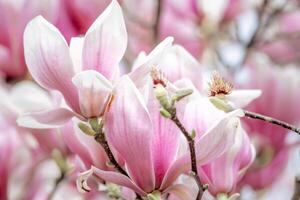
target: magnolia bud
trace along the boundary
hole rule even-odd
[[[160,104],[164,109],[169,110],[171,107],[171,105],[169,101],[168,94],[167,90],[160,84],[158,84],[154,90],[155,95],[158,100]]]
[[[160,109],[160,113],[163,117],[167,118],[171,118],[171,114],[166,110],[163,108]]]
[[[225,98],[214,96],[216,97],[209,97],[210,102],[217,108],[224,111],[225,112],[229,112],[233,110],[232,106],[228,103],[229,102],[224,99]]]
[[[194,92],[193,91],[192,89],[183,89],[176,92],[176,93],[172,98],[171,105],[174,105],[175,103],[175,102],[179,101],[185,97],[190,95]]]
[[[100,123],[99,122],[98,118],[93,118],[89,120],[89,124],[90,124],[92,129],[97,133],[99,133],[101,131],[101,127],[102,128]]]
[[[87,125],[85,123],[79,122],[78,125],[79,129],[84,133],[90,136],[95,136],[96,135],[95,131],[94,131]]]
[[[62,172],[66,172],[70,170],[70,165],[69,167],[68,163],[60,151],[56,149],[55,148],[52,152],[52,157],[53,159],[56,163]]]
[[[194,139],[196,137],[196,133],[195,129],[193,129],[191,135],[192,138]]]
[[[156,190],[151,193],[147,195],[148,200],[161,200],[161,193],[158,191]]]

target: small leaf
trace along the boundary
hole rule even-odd
[[[79,129],[84,133],[90,136],[95,136],[96,134],[89,126],[84,123],[80,122],[78,124]]]
[[[160,108],[160,113],[163,117],[167,118],[171,118],[171,114],[165,109],[164,108]]]

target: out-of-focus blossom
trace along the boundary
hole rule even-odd
[[[69,18],[71,22],[71,24],[76,31],[76,32],[80,34],[84,34],[92,24],[94,21],[104,9],[108,6],[111,1],[107,0],[62,0],[61,4],[65,4],[66,8],[65,9],[65,13]]]
[[[19,160],[14,159],[15,157],[14,155],[16,151],[20,148],[21,143],[20,138],[18,138],[16,131],[7,124],[6,124],[4,119],[3,121],[3,117],[1,114],[0,131],[0,163],[1,161],[0,170],[0,174],[1,178],[0,183],[0,199],[8,199],[8,192],[9,182],[10,176],[16,168],[18,164]]]
[[[300,18],[300,14],[299,10],[294,10],[296,11],[291,11],[283,13],[277,18],[276,22],[276,32],[272,33],[272,37],[269,36],[264,43],[260,44],[259,47],[263,53],[265,53],[274,61],[280,64],[287,64],[292,62],[299,63],[299,59],[300,53],[299,55],[300,48],[299,50],[300,41],[299,37],[300,29],[300,24],[299,22]]]
[[[219,157],[213,160],[207,164],[202,166],[198,166],[200,175],[203,183],[209,184],[209,192],[216,197],[218,195],[222,194],[227,195],[231,195],[236,192],[236,189],[238,182],[254,159],[255,154],[254,149],[249,140],[247,134],[239,124],[237,130],[233,143],[230,148]],[[196,137],[199,138],[203,137],[203,133],[207,132],[216,122],[216,120],[221,119],[225,114],[224,112],[218,109],[206,98],[200,96],[187,104],[185,112],[185,124],[189,131],[194,129],[197,133]],[[194,118],[189,117],[194,115]]]
[[[166,77],[170,82],[175,82],[181,79],[189,79],[200,91],[203,87],[202,72],[202,67],[198,61],[186,50],[182,46],[178,45],[174,45],[166,49],[164,55],[159,57],[159,61],[156,66]],[[141,52],[137,58],[134,63],[133,70],[137,69],[143,63],[144,63],[148,56],[146,56],[145,52]]]
[[[26,71],[26,67],[24,59],[23,48],[23,35],[24,29],[27,23],[34,17],[38,15],[43,15],[45,18],[54,23],[58,23],[60,21],[65,24],[63,26],[63,31],[65,35],[69,37],[72,33],[70,31],[70,27],[66,26],[66,18],[60,14],[65,13],[57,0],[43,0],[39,1],[31,0],[18,1],[14,1],[0,0],[0,16],[1,20],[0,25],[0,70],[3,76],[10,77],[20,77],[25,75]]]
[[[89,172],[90,174],[94,173],[98,176],[107,181],[131,188],[136,192],[142,196],[146,196],[148,192],[159,191],[164,195],[170,193],[178,187],[172,185],[180,174],[188,171],[190,167],[190,159],[188,151],[181,156],[177,158],[178,142],[180,135],[179,131],[173,123],[169,119],[165,119],[159,112],[159,105],[151,89],[148,95],[143,97],[131,80],[125,76],[117,85],[115,91],[115,99],[106,117],[106,130],[109,143],[111,144],[125,161],[126,169],[130,177],[129,178],[119,173],[113,172],[109,172],[93,168]],[[236,131],[236,119],[241,113],[238,111],[223,116],[212,128],[196,141],[196,155],[199,166],[215,158],[231,144]],[[131,106],[128,106],[129,101]],[[193,117],[191,114],[191,121]]]
[[[5,116],[6,123],[15,129],[19,133],[19,137],[23,138],[24,144],[28,143],[28,147],[32,146],[30,140],[27,136],[32,137],[32,135],[38,144],[38,148],[37,153],[45,153],[49,156],[54,148],[59,149],[63,153],[67,153],[68,151],[65,144],[63,142],[62,136],[60,132],[56,130],[44,129],[46,130],[38,130],[19,127],[16,122],[18,116],[24,113],[28,112],[32,112],[39,111],[50,108],[56,106],[57,102],[55,95],[51,97],[52,96],[39,87],[34,83],[30,81],[23,81],[18,83],[12,87],[3,84],[0,91],[0,95],[3,100],[0,102],[1,107],[0,111],[3,116]],[[29,95],[24,95],[24,93],[31,94]],[[35,148],[33,145],[33,149]]]
[[[227,22],[231,22],[241,11],[243,8],[242,3],[238,0],[234,0],[212,3],[193,0],[189,1],[172,1],[174,0],[161,1],[161,10],[160,19],[158,22],[158,33],[154,34],[155,31],[156,15],[158,7],[158,2],[142,1],[134,4],[135,6],[130,5],[137,1],[133,1],[129,0],[124,2],[125,6],[133,8],[138,7],[139,10],[143,10],[143,13],[136,12],[136,9],[128,9],[127,13],[129,32],[134,32],[140,34],[130,34],[130,48],[135,54],[141,50],[148,51],[158,41],[168,36],[175,36],[175,42],[183,46],[197,58],[200,58],[204,52],[205,48],[209,47],[210,39],[212,39],[212,33],[222,28]],[[144,18],[145,12],[147,13],[147,19]]]
[[[240,74],[238,81],[241,87],[246,88],[254,87],[262,89],[262,96],[258,99],[251,103],[246,109],[285,121],[292,124],[297,124],[300,120],[300,110],[298,104],[299,95],[298,88],[300,80],[297,74],[299,74],[299,70],[293,67],[280,69],[276,67],[268,67],[257,64],[245,68]],[[284,168],[288,159],[287,155],[291,147],[286,144],[286,138],[288,131],[282,128],[256,120],[245,120],[248,130],[246,131],[250,134],[257,150],[257,156],[256,160],[245,177],[244,181],[252,186],[256,189],[264,188],[269,186],[276,181]]]
[[[24,123],[29,120],[36,122],[36,126],[51,127],[59,125],[64,123],[74,116],[84,119],[101,116],[109,99],[112,88],[112,82],[118,75],[118,65],[125,51],[127,44],[127,35],[120,5],[114,0],[97,19],[89,29],[83,38],[73,38],[69,47],[60,32],[52,25],[40,16],[32,20],[27,26],[24,35],[25,58],[30,72],[33,77],[40,85],[49,90],[55,90],[60,92],[64,97],[64,99],[72,111],[65,108],[59,108],[30,115],[22,119]]]

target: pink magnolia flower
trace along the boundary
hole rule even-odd
[[[71,24],[77,32],[81,34],[85,33],[99,15],[100,13],[104,11],[107,6],[109,5],[110,1],[106,0],[74,0],[76,1],[70,0],[62,0],[61,4],[64,4],[66,7],[66,11],[65,9],[66,15],[70,18]]]
[[[249,139],[247,134],[240,125],[239,125],[236,131],[234,142],[224,153],[207,164],[198,166],[199,172],[203,183],[209,183],[209,192],[215,197],[219,194],[223,193],[226,195],[230,195],[234,193],[238,183],[247,169],[253,161],[255,156],[255,151]],[[201,138],[216,122],[226,115],[224,112],[216,108],[208,99],[209,98],[201,97],[198,93],[198,97],[188,103],[185,110],[185,116],[184,121],[189,131],[195,130],[197,134],[195,138]],[[191,116],[195,116],[192,119]]]
[[[18,116],[23,113],[30,112],[35,112],[50,108],[56,106],[57,97],[56,99],[55,96],[48,93],[39,87],[31,81],[22,81],[12,86],[10,86],[5,84],[1,84],[0,91],[0,95],[1,99],[3,99],[0,103],[1,107],[0,112],[5,118],[5,123],[11,127],[15,129],[19,136],[24,142],[26,146],[34,151],[38,154],[42,154],[44,156],[50,156],[53,149],[59,149],[62,153],[66,154],[69,152],[66,146],[62,141],[61,133],[57,130],[51,130],[47,129],[43,130],[39,130],[28,128],[19,127],[16,122]],[[32,146],[30,140],[34,140],[37,144]],[[23,95],[26,94],[31,94],[29,95]]]
[[[0,131],[0,163],[1,161],[0,170],[0,177],[1,175],[0,184],[0,199],[8,199],[9,180],[11,175],[17,166],[17,164],[18,164],[14,158],[14,152],[20,147],[21,143],[21,142],[17,136],[17,134],[15,130],[5,123],[5,120],[3,120],[3,116],[1,114]]]
[[[24,76],[27,70],[26,69],[23,52],[23,38],[22,38],[25,26],[32,18],[38,15],[43,15],[47,19],[55,23],[60,23],[60,22],[64,24],[63,31],[65,35],[69,38],[73,33],[70,26],[68,26],[66,22],[66,18],[62,16],[63,12],[58,0],[50,0],[40,1],[30,0],[18,1],[14,1],[0,0],[0,16],[1,20],[0,25],[0,69],[1,73],[5,76],[12,77],[17,77]]]
[[[72,109],[60,108],[24,116],[23,120],[18,120],[25,126],[32,126],[33,122],[38,126],[49,127],[49,128],[63,124],[74,116],[84,120],[90,118],[101,116],[109,99],[112,88],[112,82],[118,74],[118,65],[125,51],[127,44],[127,35],[121,9],[117,1],[113,1],[100,16],[96,20],[89,29],[83,38],[72,38],[70,48],[58,30],[41,16],[34,18],[27,26],[24,33],[24,39],[25,57],[28,68],[32,76],[40,85],[49,90],[59,91],[63,96],[67,104]]]
[[[203,68],[199,62],[186,50],[182,46],[178,45],[173,45],[165,51],[166,53],[162,56],[161,56],[160,60],[156,66],[160,70],[161,70],[166,77],[169,81],[174,82],[178,81],[182,79],[189,79],[199,90],[203,90]],[[145,53],[141,52],[135,61],[133,68],[133,70],[137,69],[144,61],[147,57]]]
[[[298,101],[300,97],[298,91],[299,79],[296,74],[300,73],[298,69],[291,67],[287,68],[269,67],[264,63],[263,67],[258,64],[246,68],[240,73],[241,77],[240,81],[238,81],[241,87],[247,88],[252,87],[260,88],[262,91],[262,97],[252,102],[246,109],[285,121],[292,124],[297,124],[300,120],[300,111],[298,108]],[[257,156],[256,160],[244,178],[245,183],[249,184],[256,189],[266,188],[276,181],[279,176],[286,165],[288,159],[287,155],[290,150],[291,146],[286,144],[286,139],[288,132],[287,130],[261,121],[249,119],[245,121],[248,129],[247,130],[254,142],[257,152]],[[268,77],[264,75],[268,73]]]
[[[208,27],[209,24],[213,24],[213,31],[217,31],[229,22],[233,21],[243,8],[241,1],[237,0],[210,2],[206,2],[194,0],[186,1],[169,0],[165,1],[162,1],[161,12],[159,23],[158,41],[168,36],[172,36],[175,38],[175,42],[183,46],[197,58],[201,58],[204,51],[210,44],[209,37],[212,27]],[[157,3],[150,1],[143,1],[129,0],[124,2],[125,7],[128,3],[127,14],[129,32],[140,34],[130,34],[130,50],[135,54],[142,50],[147,52],[156,42],[153,33],[153,26],[155,23],[156,17]],[[137,9],[143,11],[139,13]]]
[[[160,191],[163,195],[177,191],[180,187],[173,184],[180,174],[187,172],[190,168],[190,159],[188,151],[180,156],[177,153],[179,145],[180,132],[170,119],[163,118],[159,111],[159,105],[151,89],[144,97],[138,90],[132,81],[125,75],[117,85],[114,91],[115,99],[105,119],[106,124],[105,127],[108,141],[116,150],[124,160],[128,177],[116,172],[111,172],[98,169],[93,167],[88,171],[84,173],[79,182],[84,183],[88,177],[93,173],[106,181],[130,188],[143,197],[155,190]],[[222,153],[232,143],[236,130],[236,117],[240,115],[240,111],[236,111],[224,116],[218,121],[200,138],[196,142],[197,162],[201,165],[212,160]],[[147,84],[150,88],[152,84]],[[190,116],[192,121],[194,116]],[[80,188],[83,185],[79,184]]]
[[[271,39],[268,37],[266,42],[261,44],[258,46],[262,52],[268,55],[271,59],[277,63],[282,64],[287,64],[293,62],[299,63],[299,47],[300,41],[298,35],[300,31],[300,22],[299,24],[300,16],[300,12],[297,10],[293,11],[285,12],[283,14],[279,15],[276,21],[276,30]]]

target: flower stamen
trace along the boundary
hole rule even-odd
[[[212,82],[208,83],[209,85],[209,96],[218,96],[222,95],[223,96],[231,93],[233,89],[233,85],[224,78],[217,72],[215,71],[212,76],[211,81]]]

